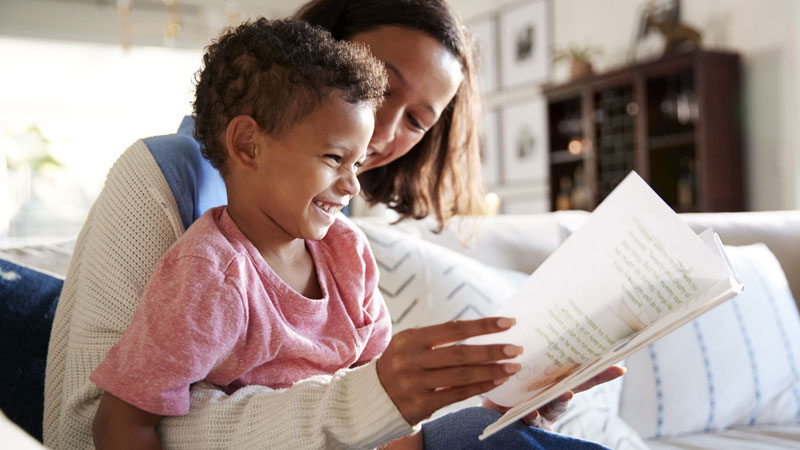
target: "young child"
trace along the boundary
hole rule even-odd
[[[95,416],[93,429],[96,448],[161,448],[156,426],[163,416],[188,414],[191,385],[204,379],[230,393],[244,386],[256,384],[277,388],[287,387],[300,380],[367,362],[383,353],[391,337],[389,315],[377,287],[377,267],[362,234],[335,216],[360,189],[356,174],[373,132],[375,111],[387,86],[383,66],[363,47],[336,41],[326,32],[295,21],[269,21],[261,19],[226,33],[208,48],[198,80],[194,110],[196,135],[205,145],[204,155],[224,175],[229,205],[209,210],[187,230],[160,261],[126,332],[89,378],[106,392]]]

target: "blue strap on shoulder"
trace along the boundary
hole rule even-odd
[[[145,143],[159,166],[175,198],[183,224],[186,229],[207,210],[214,207],[227,204],[227,194],[224,182],[218,170],[213,167],[210,162],[203,157],[201,151],[201,145],[193,136],[194,120],[187,115],[183,120],[176,134],[152,137],[144,139]]]

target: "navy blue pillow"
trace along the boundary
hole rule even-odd
[[[4,260],[0,260],[0,362],[2,368],[0,374],[0,408],[6,416],[40,441],[42,441],[42,429],[44,398],[44,383],[46,360],[49,338],[58,298],[63,285],[63,280],[51,276]]]

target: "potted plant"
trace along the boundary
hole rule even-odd
[[[557,47],[553,49],[553,61],[557,63],[564,61],[570,63],[570,80],[572,80],[593,74],[592,57],[602,54],[601,48],[596,46],[586,45],[571,44],[564,47]]]

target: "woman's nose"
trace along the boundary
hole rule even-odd
[[[401,121],[404,109],[388,102],[380,107],[376,114],[375,128],[373,133],[372,142],[384,143],[385,142],[391,142],[394,138],[397,128]]]

